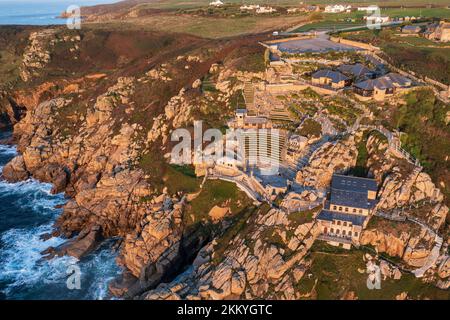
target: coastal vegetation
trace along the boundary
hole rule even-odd
[[[312,262],[309,274],[301,279],[297,285],[299,290],[305,297],[304,299],[334,300],[352,293],[361,300],[374,299],[394,299],[403,292],[407,292],[409,297],[416,299],[449,299],[449,295],[448,291],[440,290],[422,282],[411,274],[406,273],[402,275],[400,280],[388,279],[382,280],[381,284],[382,290],[370,290],[367,286],[367,281],[366,264],[363,257],[365,253],[373,254],[372,252],[358,249],[346,250],[330,246],[321,242],[316,242],[311,249],[309,258]]]
[[[375,46],[379,46],[383,50],[385,58],[396,67],[414,72],[421,77],[427,77],[443,83],[450,84],[450,48],[448,44],[436,43],[428,39],[417,37],[401,37],[396,34],[400,31],[393,29],[385,29],[381,30],[369,30],[339,34],[347,39],[369,43]]]

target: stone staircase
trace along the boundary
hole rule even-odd
[[[292,121],[290,113],[286,109],[282,108],[283,109],[275,108],[270,111],[269,117],[271,120],[288,121]]]
[[[422,278],[426,271],[435,265],[439,257],[441,248],[443,243],[443,238],[441,237],[437,234],[435,234],[435,245],[432,250],[425,264],[420,268],[413,270],[413,274],[418,278]]]
[[[245,82],[244,85],[243,93],[244,99],[247,109],[253,109],[254,105],[254,93],[255,95],[253,84],[250,82]]]
[[[299,159],[298,159],[296,163],[290,162],[288,164],[288,170],[295,175],[298,170],[300,170],[309,163],[310,159],[316,150],[317,150],[321,147],[327,142],[329,141],[329,137],[326,136],[319,141],[310,146],[308,152]]]
[[[407,220],[417,224],[424,228],[435,236],[435,244],[433,248],[424,265],[421,267],[412,271],[412,272],[417,278],[421,278],[427,271],[435,265],[440,255],[440,250],[443,244],[443,238],[434,230],[424,222],[416,218],[409,216],[405,216],[398,214],[390,214],[380,211],[376,211],[373,215],[380,217],[393,221],[405,221]],[[394,210],[393,212],[400,213]]]

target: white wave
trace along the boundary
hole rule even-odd
[[[3,246],[0,250],[0,260],[2,263],[0,266],[0,280],[9,283],[4,292],[7,296],[14,290],[26,286],[33,286],[39,283],[54,283],[64,279],[67,268],[70,264],[76,262],[75,258],[67,257],[58,258],[51,260],[42,260],[41,252],[51,246],[57,246],[65,240],[58,238],[52,238],[46,241],[40,239],[40,234],[52,231],[52,224],[49,224],[30,229],[10,229],[2,234],[1,239]]]
[[[71,257],[56,257],[50,260],[43,259],[41,252],[51,246],[55,247],[66,241],[60,238],[52,238],[45,241],[41,239],[40,235],[51,231],[53,227],[49,224],[30,229],[10,229],[1,236],[3,246],[0,250],[0,282],[8,283],[3,292],[7,297],[16,298],[22,292],[29,292],[25,297],[62,299],[66,298],[91,299],[99,300],[108,298],[108,283],[122,272],[115,262],[116,254],[110,248],[110,244],[106,243],[106,248],[102,248],[81,261]],[[68,275],[67,269],[75,264],[80,267],[81,275],[81,290],[69,290],[66,283]]]
[[[7,196],[14,200],[9,199],[9,206],[19,207],[23,209],[27,209],[37,213],[38,214],[51,215],[56,217],[60,212],[60,210],[55,210],[55,206],[64,204],[66,201],[62,193],[54,195],[51,192],[52,184],[41,183],[33,179],[28,179],[30,180],[14,183],[9,183],[5,181],[0,181],[0,201]]]
[[[85,262],[80,263],[82,270],[88,270],[95,275],[89,286],[87,299],[104,300],[102,299],[110,298],[108,290],[108,283],[121,274],[121,269],[116,262],[116,258],[117,254],[110,247],[112,243],[106,243],[107,248],[101,249]]]
[[[17,150],[16,146],[10,145],[0,145],[0,154],[2,155],[6,155],[11,156],[17,155]]]
[[[64,194],[51,194],[52,184],[41,183],[33,179],[29,180],[15,183],[0,181],[0,220],[7,215],[10,219],[19,213],[15,211],[32,213],[37,218],[48,217],[44,219],[39,219],[35,221],[31,218],[29,224],[23,228],[10,229],[0,234],[0,289],[7,298],[16,299],[101,299],[110,298],[108,294],[108,283],[121,272],[115,261],[117,254],[111,248],[111,243],[107,242],[99,250],[80,261],[72,257],[56,257],[50,260],[43,259],[41,252],[51,246],[55,247],[66,241],[56,237],[44,241],[40,235],[51,232],[54,221],[61,213],[61,209],[56,209],[55,206],[65,204]],[[66,285],[68,267],[77,264],[81,271],[81,290],[69,290]],[[0,161],[7,161],[17,154],[17,149],[13,146],[0,145]],[[0,166],[0,173],[4,167]],[[36,226],[36,223],[44,223]]]

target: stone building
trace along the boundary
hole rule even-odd
[[[312,83],[314,84],[331,86],[331,87],[336,89],[341,88],[343,88],[351,84],[351,79],[339,72],[330,70],[323,69],[316,72],[312,74]]]
[[[424,37],[425,37],[431,40],[437,41],[446,42],[450,41],[450,22],[441,21],[439,24],[432,24],[428,25],[426,30],[424,33]]]
[[[354,79],[369,78],[374,78],[374,76],[375,72],[364,65],[360,63],[357,63],[353,64],[343,64],[338,67],[338,70],[342,73]]]
[[[353,91],[359,98],[364,99],[370,99],[372,98],[376,100],[381,101],[397,92],[412,86],[412,81],[408,78],[401,75],[397,73],[390,73],[386,75],[379,78],[373,79],[369,79],[364,81],[358,82],[353,85]]]
[[[364,229],[368,221],[368,216],[371,215],[377,202],[376,198],[378,189],[376,181],[373,179],[333,174],[330,191],[324,205],[324,209],[318,214],[317,219],[320,225],[321,231],[320,239],[326,241],[330,244],[336,246],[341,246],[348,249],[354,244],[358,244],[361,231]]]
[[[237,109],[235,112],[235,118],[228,122],[228,127],[236,129],[268,129],[272,128],[272,122],[265,117],[255,116],[249,116],[247,109]]]
[[[235,113],[235,118],[228,122],[228,126],[233,129],[239,130],[238,139],[242,156],[242,165],[245,171],[249,167],[257,167],[270,166],[273,164],[279,164],[284,161],[286,154],[286,146],[287,134],[286,130],[279,129],[275,130],[273,127],[272,121],[264,117],[256,116],[249,116],[246,109],[237,109]]]
[[[418,25],[406,25],[401,29],[402,33],[407,34],[419,34],[422,30],[422,28]]]

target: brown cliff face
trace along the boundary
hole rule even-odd
[[[310,216],[300,216],[294,219],[282,210],[244,206],[243,212],[230,220],[207,215],[214,206],[231,207],[229,199],[221,203],[208,203],[206,209],[193,206],[193,202],[202,192],[182,184],[186,176],[174,175],[164,156],[170,152],[170,134],[174,128],[191,127],[194,119],[204,120],[204,128],[222,126],[236,107],[236,101],[244,82],[265,76],[259,72],[241,71],[242,59],[249,47],[253,52],[260,50],[258,36],[216,41],[195,38],[190,36],[131,31],[82,30],[76,33],[58,29],[32,35],[22,54],[21,85],[13,88],[8,94],[20,108],[26,108],[26,115],[21,115],[14,126],[14,136],[21,154],[4,167],[3,177],[15,182],[32,177],[54,184],[53,192],[65,192],[69,199],[55,225],[55,232],[70,239],[64,245],[45,251],[49,256],[67,254],[81,258],[95,248],[103,238],[117,237],[121,239],[118,263],[126,268],[124,276],[111,284],[111,291],[126,298],[171,299],[187,298],[200,299],[253,298],[290,299],[301,298],[296,286],[310,265],[305,258],[317,235],[319,229]],[[297,177],[298,181],[313,187],[327,187],[333,171],[348,169],[354,165],[358,154],[354,135],[350,135],[347,139],[325,145],[316,151],[309,166],[304,167]],[[364,242],[392,255],[401,257],[412,266],[420,266],[429,254],[430,237],[421,231],[417,235],[412,228],[397,233],[386,225],[379,225],[363,233]],[[403,199],[399,190],[402,181],[408,177],[408,170],[397,172],[388,179],[381,179],[393,164],[389,163],[375,173],[383,185],[382,197],[390,207],[400,201],[409,202],[433,196],[427,176],[421,175],[413,179]],[[441,206],[421,216],[436,229],[441,226],[448,210]],[[170,283],[184,266],[193,261],[193,272],[183,273],[181,283]],[[375,164],[375,152],[370,152],[369,165]],[[446,274],[445,264],[441,274]]]
[[[319,232],[318,226],[312,221],[300,221],[289,216],[283,210],[271,209],[263,206],[239,217],[240,221],[235,224],[241,226],[239,233],[234,234],[233,226],[225,233],[225,237],[216,239],[202,249],[194,260],[192,270],[183,274],[180,281],[161,285],[143,295],[146,299],[211,299],[215,300],[228,299],[251,299],[255,298],[276,299],[296,299],[300,297],[298,292],[295,288],[298,282],[303,276],[309,265],[304,259]]]
[[[220,97],[222,115],[213,119],[225,119],[234,108],[229,101],[237,89],[229,85],[208,95],[202,95],[200,84],[202,78],[209,73],[212,65],[216,66],[210,77],[218,78],[221,68],[217,66],[236,45],[232,40],[215,43],[189,36],[134,32],[132,37],[124,31],[108,32],[85,29],[77,33],[61,29],[45,29],[31,33],[20,65],[22,84],[7,93],[26,113],[15,121],[14,136],[20,154],[4,167],[3,177],[10,181],[18,181],[33,177],[53,184],[53,192],[65,192],[69,199],[55,225],[58,234],[71,239],[59,248],[50,248],[45,252],[48,256],[67,254],[80,258],[93,250],[103,238],[119,236],[123,239],[119,261],[131,273],[134,284],[129,289],[128,297],[152,288],[178,271],[200,248],[210,236],[186,231],[181,220],[184,208],[183,195],[174,190],[174,194],[163,193],[160,183],[168,166],[154,160],[150,169],[142,159],[158,150],[155,156],[162,158],[170,130],[175,127],[191,126],[193,119],[211,111],[210,103]],[[163,130],[157,126],[158,121],[165,123]]]

